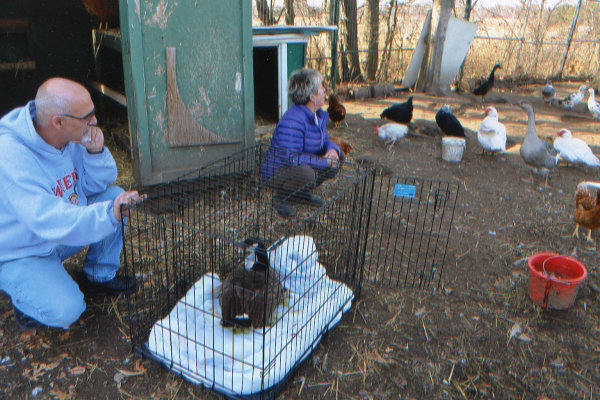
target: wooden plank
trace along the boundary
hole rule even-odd
[[[105,96],[113,100],[122,106],[127,107],[127,100],[125,95],[101,83],[95,81],[91,81],[90,86]]]

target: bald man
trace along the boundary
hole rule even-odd
[[[40,86],[34,101],[15,109],[0,119],[0,178],[3,188],[0,193],[0,289],[7,293],[12,302],[16,322],[22,329],[34,329],[45,326],[67,328],[78,319],[85,309],[84,295],[102,293],[114,295],[131,293],[135,288],[135,279],[116,275],[119,268],[122,243],[122,225],[125,221],[119,209],[122,203],[133,205],[144,199],[135,191],[125,192],[117,186],[111,185],[117,177],[117,166],[111,154],[104,146],[104,136],[97,123],[93,101],[88,91],[81,84],[62,78],[51,78]],[[86,258],[76,283],[64,269],[62,261],[89,245]]]

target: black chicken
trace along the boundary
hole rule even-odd
[[[268,253],[263,243],[254,239],[248,239],[244,242],[247,250],[251,253],[246,259],[246,263],[250,263],[250,269],[243,265],[236,268],[224,279],[219,296],[219,300],[222,310],[221,326],[226,327],[234,326],[247,327],[251,325],[255,328],[263,328],[271,319],[274,312],[281,300],[283,293],[283,287],[278,273],[271,267]],[[242,318],[245,313],[249,318]]]
[[[380,114],[380,118],[384,119],[388,119],[398,123],[405,124],[409,123],[411,121],[413,114],[413,96],[410,96],[406,102],[400,103],[395,104],[387,108]]]
[[[472,93],[479,96],[482,96],[482,98],[490,92],[494,85],[494,79],[495,79],[494,75],[496,70],[502,68],[500,64],[495,64],[487,80],[484,81],[472,90]]]
[[[341,102],[338,96],[332,93],[329,97],[328,102],[329,104],[327,110],[329,117],[336,127],[342,122],[344,121],[346,114],[346,108]]]
[[[462,125],[455,115],[454,117],[449,105],[443,105],[437,112],[435,117],[437,125],[442,131],[445,135],[455,137],[465,137],[464,129]]]

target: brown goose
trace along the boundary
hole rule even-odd
[[[236,268],[224,279],[219,296],[219,300],[222,310],[222,316],[221,325],[228,328],[233,326],[263,328],[271,319],[275,310],[280,302],[283,294],[283,287],[278,273],[271,267],[268,253],[263,243],[253,239],[246,239],[245,244],[252,254],[246,258],[246,263],[250,264],[248,269],[243,265]]]
[[[523,100],[518,105],[528,113],[528,125],[525,138],[520,149],[520,153],[525,163],[530,169],[530,175],[529,179],[523,179],[527,182],[533,182],[533,172],[545,175],[545,182],[544,186],[549,187],[548,182],[548,176],[551,170],[556,167],[558,158],[556,150],[553,147],[552,143],[539,139],[536,132],[534,111],[532,105],[527,101]]]

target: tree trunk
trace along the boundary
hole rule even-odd
[[[387,29],[383,52],[381,59],[381,63],[379,67],[380,75],[384,80],[389,80],[389,75],[388,73],[389,69],[389,62],[391,55],[391,51],[393,43],[393,39],[396,34],[397,21],[398,5],[397,0],[391,0],[389,13],[387,19]]]
[[[276,21],[268,4],[266,0],[256,0],[257,13],[264,26],[274,25]]]
[[[349,58],[349,64],[348,62],[350,81],[364,81],[361,71],[358,49],[358,46],[357,0],[343,0],[344,10],[346,17],[346,54]]]
[[[285,0],[285,5],[286,9],[285,20],[287,25],[294,25],[295,20],[294,1],[295,0]]]
[[[576,27],[582,0],[578,0],[575,11],[571,26],[569,30],[566,47],[562,57],[560,68],[558,74],[558,78],[561,79],[563,75],[563,72],[568,54],[574,33]]]
[[[426,43],[427,47],[421,67],[416,86],[417,90],[426,92],[437,95],[442,95],[446,92],[447,88],[442,88],[440,85],[442,58],[448,24],[451,13],[454,6],[454,0],[433,0],[431,27]]]
[[[368,49],[366,71],[367,80],[371,81],[375,80],[377,72],[379,43],[378,39],[379,37],[379,0],[368,0],[367,4],[368,22]]]

